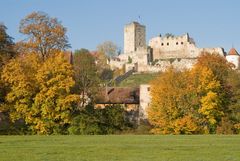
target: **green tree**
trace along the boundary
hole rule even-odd
[[[74,118],[72,122],[71,126],[68,130],[70,134],[80,134],[84,135],[103,134],[113,134],[119,132],[121,132],[131,127],[132,126],[125,117],[125,112],[123,108],[119,105],[106,106],[105,108],[101,109],[94,109],[93,105],[92,104],[88,104],[85,109],[79,112]]]
[[[27,53],[32,52],[38,53],[42,58],[43,59],[45,59],[50,55],[65,49],[69,47],[69,46],[66,34],[66,28],[62,26],[60,22],[55,18],[53,18],[49,17],[46,13],[40,12],[33,12],[25,17],[22,21],[21,19],[19,32],[29,37],[26,40],[19,42],[18,47],[19,45],[19,50],[24,53],[27,52]]]
[[[231,90],[231,99],[230,104],[228,110],[228,114],[225,119],[233,123],[234,127],[234,132],[236,133],[240,133],[240,80],[240,73],[237,71],[233,71],[229,74],[228,81],[228,88],[230,92]],[[224,122],[222,122],[222,126],[226,125],[224,123]],[[218,128],[222,129],[221,127]]]
[[[94,57],[90,54],[88,50],[84,49],[79,49],[81,50],[76,50],[74,54],[74,64],[73,62],[75,76],[76,86],[76,92],[80,94],[81,95],[81,99],[79,107],[84,108],[87,103],[88,99],[89,99],[93,100],[94,98],[95,93],[97,92],[97,88],[99,87],[99,78],[97,70],[97,66],[96,66]]]
[[[102,83],[106,84],[105,85],[111,81],[113,79],[114,71],[113,71],[110,69],[103,69],[103,70],[100,75],[100,77],[102,81]]]
[[[7,29],[7,27],[3,24],[0,23],[0,76],[1,78],[2,69],[4,64],[7,64],[9,60],[15,56],[16,56],[16,53],[14,49],[14,45],[13,38],[8,35],[6,31]],[[4,83],[0,78],[0,107],[2,102],[3,103],[8,90],[7,86]]]
[[[16,52],[14,50],[14,45],[13,38],[9,36],[6,32],[7,28],[4,24],[0,24],[0,67],[1,69],[3,65],[11,58],[16,55]]]

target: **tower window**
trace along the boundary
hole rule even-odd
[[[169,45],[169,43],[166,44]]]
[[[162,47],[164,44],[165,43],[161,43]]]
[[[180,43],[183,45],[183,42]]]
[[[178,45],[178,42],[176,42],[176,45]]]

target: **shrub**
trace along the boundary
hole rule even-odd
[[[126,129],[132,125],[125,118],[125,113],[124,109],[119,106],[121,105],[117,105],[107,106],[102,109],[94,109],[92,105],[90,105],[83,111],[82,111],[74,117],[71,125],[68,129],[69,134],[82,135],[86,135],[107,134],[111,134],[118,133]]]

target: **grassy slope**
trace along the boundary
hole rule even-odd
[[[3,161],[76,161],[163,161],[236,161],[240,161],[240,136],[208,135],[203,136],[199,135],[195,136],[176,136],[172,135],[164,136],[130,136],[126,135],[118,136],[111,135],[109,136],[0,136],[0,160]]]
[[[159,74],[156,73],[152,73],[154,74],[136,74],[132,75],[123,81],[121,82],[119,86],[124,87],[136,87],[140,85],[141,84],[147,84],[152,80]]]

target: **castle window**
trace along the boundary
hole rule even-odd
[[[162,47],[164,44],[165,43],[161,43]]]
[[[166,44],[169,45],[169,43]]]
[[[176,42],[176,45],[178,45],[178,42]]]
[[[148,87],[147,90],[150,91],[150,87]]]
[[[183,45],[183,42],[180,43]]]

